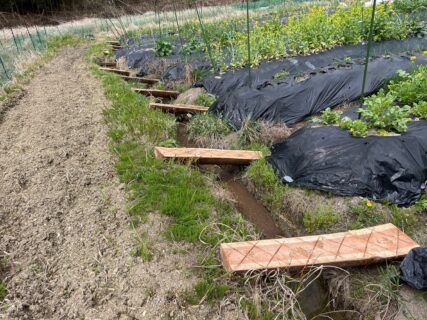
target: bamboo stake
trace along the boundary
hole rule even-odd
[[[373,38],[373,30],[375,18],[376,0],[374,0],[373,4],[372,11],[370,26],[369,37],[367,46],[367,50],[366,54],[364,71],[363,78],[362,86],[361,99],[361,103],[363,103],[363,99],[365,95],[365,90],[367,74],[369,61],[370,54]],[[359,112],[359,119],[361,115]]]
[[[212,53],[211,47],[209,41],[208,41],[204,26],[202,22],[201,17],[197,8],[197,5],[196,0],[194,2],[195,8],[199,23],[200,24],[203,38],[208,50],[208,54],[215,72],[219,71],[218,70],[215,62],[213,58]]]
[[[248,86],[251,87],[252,85],[251,65],[251,59],[250,40],[250,31],[249,12],[249,0],[246,0],[246,9],[247,35],[247,42],[248,60]]]

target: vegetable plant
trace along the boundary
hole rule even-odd
[[[412,113],[417,117],[424,120],[427,120],[427,103],[426,101],[422,101],[418,103],[415,103],[412,109]]]
[[[409,106],[400,107],[395,104],[395,96],[385,93],[384,90],[380,90],[380,92],[365,99],[366,108],[359,108],[359,113],[363,116],[369,127],[374,128],[397,131],[398,132],[403,132],[407,130],[407,123],[411,121],[410,114],[411,110]]]
[[[323,111],[322,112],[321,120],[324,124],[328,125],[335,124],[339,123],[342,113],[341,111],[334,111],[330,109],[332,108],[328,108]]]
[[[161,57],[165,57],[171,55],[173,51],[173,46],[170,42],[163,39],[160,39],[156,41],[155,46],[155,51],[157,55]]]
[[[389,93],[396,97],[399,102],[407,104],[412,104],[416,102],[423,101],[427,101],[427,66],[418,66],[413,73],[408,73],[404,71],[399,71],[399,79],[392,81],[388,86]]]

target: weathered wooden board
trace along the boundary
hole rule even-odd
[[[157,79],[145,78],[141,77],[129,76],[122,76],[123,79],[127,81],[136,81],[141,83],[150,84],[155,84],[159,82],[161,80]]]
[[[170,104],[154,103],[150,103],[149,106],[154,109],[159,109],[175,113],[187,113],[200,112],[204,112],[208,111],[209,108],[204,106],[193,105],[179,104]]]
[[[107,41],[107,43],[115,46],[120,46],[121,45],[119,41],[115,40],[111,40],[113,41]]]
[[[344,232],[340,233],[302,237],[265,240],[221,244],[220,249],[221,260],[225,269],[232,272],[262,269],[279,268],[297,269],[315,265],[324,265],[351,266],[367,264],[405,256],[411,249],[418,246],[416,242],[392,224],[385,224],[369,228]]]
[[[153,89],[147,89],[133,88],[134,91],[141,94],[148,96],[158,97],[163,98],[177,98],[179,94],[179,92],[177,91],[163,90]]]
[[[98,65],[102,67],[111,68],[116,68],[117,64],[116,62],[99,62]]]
[[[100,71],[101,70],[114,73],[124,76],[130,76],[130,71],[121,70],[113,68],[100,67]]]
[[[262,153],[257,151],[235,150],[208,149],[200,148],[173,148],[155,147],[155,156],[159,159],[175,159],[179,161],[190,161],[202,164],[223,164],[244,165],[248,165],[253,161],[263,158]]]

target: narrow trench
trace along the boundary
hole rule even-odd
[[[241,168],[233,166],[198,165],[202,171],[215,172],[219,180],[225,183],[227,189],[232,195],[235,201],[235,206],[244,217],[255,226],[264,239],[272,239],[287,236],[276,224],[271,214],[264,205],[260,203],[250,191],[246,187],[241,180],[242,172]],[[315,317],[322,318],[321,314],[327,312],[334,312],[329,306],[329,295],[325,284],[320,277],[311,283],[300,295],[298,300],[301,308],[307,317],[307,319],[311,319]],[[177,141],[180,147],[198,147],[188,138],[187,126],[186,122],[179,118],[177,128]],[[341,320],[345,319],[344,315],[339,313],[328,313],[328,319]]]
[[[220,166],[220,167],[213,165],[199,165],[199,168],[204,171],[216,172],[219,180],[225,183],[227,189],[232,195],[235,201],[236,207],[239,211],[247,220],[253,224],[262,235],[263,238],[275,238],[285,236],[282,230],[278,227],[270,213],[248,190],[241,180],[241,176],[242,172],[240,168],[235,166]],[[186,122],[179,120],[177,128],[177,141],[180,146],[185,147],[198,147],[189,140],[186,127]]]

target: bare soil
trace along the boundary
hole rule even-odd
[[[193,287],[196,280],[197,255],[200,251],[191,244],[175,243],[164,238],[164,231],[168,222],[165,217],[155,213],[149,214],[146,222],[136,229],[131,229],[126,209],[126,198],[123,185],[119,182],[114,170],[114,157],[108,149],[107,128],[103,122],[102,111],[109,103],[104,96],[99,82],[91,76],[82,58],[87,47],[65,48],[42,69],[25,88],[25,95],[4,114],[0,127],[0,256],[3,266],[0,270],[0,279],[6,283],[8,292],[5,300],[0,303],[0,319],[237,319],[242,318],[234,301],[213,305],[188,306],[184,301],[184,291]],[[154,258],[148,263],[130,254],[138,241],[145,233]]]

